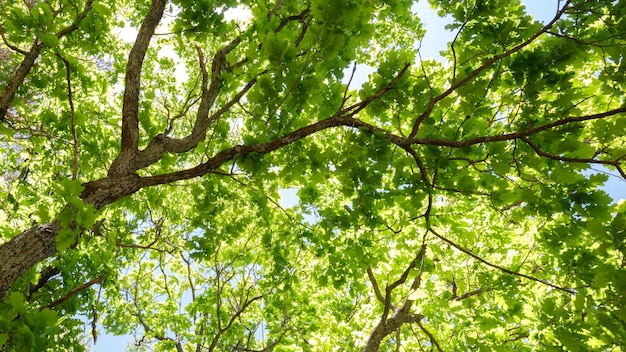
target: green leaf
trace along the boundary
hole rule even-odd
[[[4,346],[6,346],[5,345],[9,339],[9,335],[4,333],[0,333],[0,348]]]
[[[619,200],[626,139],[624,46],[626,42],[626,3],[570,1],[558,19],[535,20],[541,14],[517,1],[433,1],[273,0],[73,1],[5,1],[0,8],[4,43],[0,49],[0,254],[0,272],[22,272],[18,279],[0,275],[0,349],[11,351],[85,351],[85,323],[96,322],[100,331],[136,337],[157,351],[197,345],[222,350],[330,351],[339,348],[420,351],[435,348],[444,351],[619,350],[626,337],[623,301],[626,279],[623,268],[626,202]],[[398,314],[421,318],[422,330],[403,324],[376,330],[381,318]],[[54,235],[57,250],[47,248]],[[70,62],[69,73],[58,54]]]
[[[57,46],[59,42],[59,40],[55,34],[49,33],[44,32],[39,35],[39,38],[42,42],[44,44],[47,46],[52,48]]]
[[[18,312],[23,313],[26,311],[26,301],[24,295],[18,292],[12,292],[8,297],[8,301],[13,308]]]
[[[65,229],[60,230],[56,238],[56,245],[57,251],[63,251],[69,247],[76,242],[78,234],[78,230],[67,228],[63,228]]]

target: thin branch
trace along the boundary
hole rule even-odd
[[[102,282],[105,277],[105,274],[101,274],[100,276],[81,285],[73,289],[67,294],[63,297],[45,306],[39,308],[39,310],[43,310],[47,308],[49,309],[59,305],[65,302],[81,291],[97,283]]]
[[[430,227],[428,230],[436,236],[453,247],[486,265],[499,270],[505,273],[515,276],[522,277],[529,280],[534,281],[564,292],[571,294],[575,294],[575,289],[566,288],[556,285],[544,280],[514,271],[492,263],[475,254],[468,249],[458,244],[438,233],[434,228]]]
[[[403,67],[394,78],[384,88],[379,90],[378,92],[363,100],[339,111],[339,114],[345,114],[350,113],[349,117],[352,116],[360,111],[366,107],[370,103],[386,93],[390,90],[395,88],[395,85],[400,79],[408,69],[410,67],[410,63],[405,63]]]
[[[92,8],[94,0],[86,0],[85,4],[81,13],[77,14],[76,20],[73,23],[57,32],[56,35],[59,39],[64,36],[78,29],[81,22],[86,17],[88,13]]]
[[[421,283],[421,281],[427,246],[426,240],[428,232],[425,232],[422,240],[422,244],[420,249],[414,260],[415,264],[418,260],[420,264],[418,273],[410,286],[411,290],[417,290]]]
[[[473,296],[479,295],[485,292],[483,289],[478,289],[476,290],[475,290],[467,292],[466,293],[459,296],[454,296],[449,299],[459,301],[469,298]]]
[[[617,168],[623,178],[626,179],[626,174],[621,167],[620,163],[620,159],[625,157],[623,156],[615,160],[599,160],[592,158],[579,158],[565,157],[558,155],[542,151],[538,145],[530,140],[528,137],[521,137],[521,139],[533,149],[537,155],[549,158],[550,159],[566,162],[585,163],[594,164],[611,165]]]
[[[349,90],[350,85],[354,77],[357,67],[357,65],[356,60],[353,65],[350,77],[346,85],[343,95],[342,101],[340,107],[339,107],[337,112],[340,112],[343,108],[347,100],[347,94]]]
[[[233,316],[232,315],[228,322],[225,326],[219,328],[219,330],[212,339],[211,344],[208,349],[208,351],[213,351],[217,345],[218,342],[222,334],[228,330],[239,316],[254,302],[262,298],[264,296],[258,295],[249,300],[246,301],[241,308],[237,310]]]
[[[528,136],[554,128],[575,122],[580,122],[600,119],[624,113],[626,113],[626,106],[601,113],[583,116],[574,116],[562,119],[549,123],[543,125],[512,133],[503,134],[499,135],[478,137],[463,141],[433,139],[421,138],[410,138],[404,139],[400,137],[388,134],[391,140],[399,145],[406,144],[418,144],[436,146],[445,146],[457,148],[461,148],[483,143],[505,141],[517,139]],[[376,127],[369,125],[374,130],[381,130]]]
[[[432,333],[425,328],[421,322],[422,321],[418,321],[416,322],[418,326],[428,337],[431,343],[435,345],[435,346],[439,352],[443,352],[443,351],[440,345],[437,340]]]
[[[302,12],[297,15],[294,15],[283,18],[278,26],[274,31],[274,33],[277,33],[281,31],[285,25],[286,25],[290,22],[295,21],[303,22],[306,18],[310,12],[310,7],[306,7]]]
[[[2,38],[3,42],[6,46],[12,50],[17,52],[23,55],[27,55],[29,53],[28,52],[10,43],[7,39],[5,35],[3,26],[0,23],[0,37]]]
[[[611,35],[604,38],[599,39],[591,41],[585,41],[577,38],[562,34],[551,31],[547,31],[546,33],[562,38],[567,39],[573,41],[578,44],[598,47],[601,48],[607,48],[607,47],[623,45],[624,44],[617,43],[609,45],[603,45],[597,43],[601,43],[600,42],[615,38],[620,38],[624,36],[626,32],[622,32]]]
[[[450,45],[453,56],[453,71],[452,81],[453,83],[456,79],[457,63],[457,57],[455,47],[456,42],[458,39],[461,33],[471,18],[476,8],[477,3],[475,3],[466,18],[457,32],[454,39],[452,41]]]
[[[373,272],[371,266],[368,266],[367,271],[368,277],[372,285],[375,295],[380,302],[384,304],[385,304],[385,300],[381,293],[380,289]]]
[[[218,111],[211,115],[210,120],[213,121],[217,120],[217,118],[224,114],[227,111],[234,105],[239,102],[256,83],[259,76],[266,74],[269,71],[265,70],[255,77],[248,82],[234,97],[221,107]]]
[[[270,20],[272,16],[276,14],[281,7],[283,6],[284,0],[281,0],[277,1],[274,7],[268,12],[267,16],[267,20]]]
[[[565,12],[571,0],[567,0],[565,4],[550,22],[539,31],[523,42],[512,48],[498,55],[496,55],[489,59],[476,69],[471,72],[465,77],[457,82],[452,84],[448,89],[430,101],[426,109],[416,120],[409,136],[409,138],[414,138],[418,131],[420,125],[423,120],[428,117],[437,103],[451,94],[457,89],[469,82],[497,61],[507,57],[519,51],[530,44],[541,35],[549,30]]]
[[[48,266],[40,272],[39,277],[37,284],[33,285],[31,283],[29,290],[29,299],[36,292],[40,289],[54,276],[60,274],[60,270],[56,267]]]

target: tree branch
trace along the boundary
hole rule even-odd
[[[567,0],[563,7],[559,10],[553,19],[539,31],[523,42],[512,48],[498,55],[494,56],[485,62],[479,67],[471,72],[465,77],[457,82],[452,84],[448,89],[436,97],[431,99],[425,111],[418,117],[414,123],[413,129],[409,135],[409,139],[414,138],[418,131],[421,123],[425,118],[429,116],[436,104],[460,87],[466,84],[497,61],[507,57],[519,51],[530,44],[541,35],[549,30],[560,18],[565,12],[571,0]]]
[[[253,86],[257,82],[257,77],[254,78],[243,87],[236,95],[214,114],[209,115],[209,111],[214,104],[220,91],[221,77],[223,70],[227,68],[226,55],[230,52],[240,43],[241,39],[238,37],[229,44],[222,48],[213,56],[212,69],[210,80],[204,61],[204,55],[200,47],[196,47],[199,58],[199,63],[202,74],[202,94],[194,124],[191,132],[186,136],[182,138],[172,138],[166,135],[167,131],[158,135],[153,138],[145,149],[139,152],[137,157],[133,164],[133,170],[137,170],[150,165],[159,160],[165,153],[184,153],[196,147],[199,142],[205,139],[208,128],[224,113],[243,97]]]
[[[36,59],[37,59],[42,48],[43,44],[36,42],[31,47],[30,51],[25,56],[5,88],[0,95],[0,122],[4,122],[6,118],[6,114],[17,91],[32,68]]]
[[[37,39],[36,39],[22,61],[7,85],[0,95],[0,122],[4,122],[10,105],[18,89],[23,83],[25,78],[29,73],[33,66],[41,51],[46,46]],[[60,38],[70,33],[79,28],[80,23],[91,9],[94,0],[88,0],[85,4],[83,10],[72,24],[62,29],[56,33],[57,38]],[[25,52],[19,49],[18,52],[24,53]]]
[[[69,61],[64,58],[60,55],[57,56],[65,63],[66,73],[66,77],[68,93],[68,98],[70,107],[71,119],[71,131],[73,142],[73,155],[72,178],[74,180],[77,178],[78,164],[78,141],[76,131],[75,108],[74,106],[72,93],[70,64]]]
[[[208,349],[209,351],[213,351],[217,345],[218,342],[221,335],[229,329],[237,318],[254,302],[262,298],[264,296],[258,295],[249,300],[246,301],[241,308],[237,309],[235,313],[229,320],[226,326],[220,328],[212,340],[211,344]]]
[[[462,246],[443,236],[431,227],[428,230],[436,236],[453,247],[486,265],[499,270],[503,272],[511,275],[525,278],[532,281],[538,282],[545,285],[564,292],[571,294],[575,294],[575,289],[565,288],[541,279],[517,272],[511,270],[498,265],[492,263],[475,254],[468,249]]]
[[[425,317],[420,314],[410,314],[410,310],[414,301],[407,299],[402,307],[395,309],[391,317],[387,319],[381,319],[372,331],[369,336],[365,346],[362,350],[362,352],[377,352],[384,338],[401,327],[401,325],[415,323],[420,321]]]
[[[420,138],[408,138],[404,139],[394,135],[388,135],[393,142],[401,146],[403,144],[420,144],[434,146],[445,146],[457,148],[461,148],[483,143],[505,141],[519,139],[541,132],[549,130],[553,128],[576,122],[580,122],[600,119],[624,113],[626,113],[626,107],[622,107],[600,113],[582,116],[574,116],[552,122],[525,130],[517,132],[498,135],[478,137],[463,141]],[[374,130],[385,131],[373,126],[369,126]]]
[[[100,276],[83,284],[82,284],[77,287],[73,289],[67,294],[63,297],[45,306],[38,308],[41,310],[52,308],[61,304],[65,302],[78,293],[83,290],[97,283],[100,283],[105,277],[104,273],[100,275]]]
[[[366,124],[352,117],[372,102],[393,88],[395,84],[407,70],[409,66],[407,63],[398,73],[390,83],[371,96],[342,110],[330,117],[281,136],[269,142],[249,145],[239,145],[223,150],[215,155],[207,161],[193,168],[188,169],[161,175],[142,177],[140,188],[156,185],[169,183],[198,177],[208,173],[212,173],[225,163],[233,159],[238,155],[244,155],[252,153],[266,154],[323,130],[333,127],[342,126],[355,127]]]
[[[60,274],[60,270],[55,267],[49,266],[40,272],[40,276],[38,282],[34,286],[32,283],[29,289],[29,300],[32,295],[33,294],[46,285],[51,278],[56,275]]]
[[[385,304],[385,300],[381,293],[380,289],[373,272],[370,265],[369,267],[368,265],[367,271],[368,277],[372,285],[374,291],[377,298],[381,303]]]
[[[522,140],[527,144],[535,151],[537,155],[549,158],[550,159],[566,162],[585,163],[594,164],[611,165],[617,168],[617,169],[623,178],[626,179],[626,174],[621,167],[620,163],[620,159],[625,157],[623,156],[615,160],[599,160],[592,158],[577,158],[565,157],[558,155],[542,151],[538,145],[533,142],[527,137],[521,137]]]
[[[33,227],[4,243],[0,247],[0,257],[2,260],[0,263],[0,299],[4,298],[8,290],[15,280],[37,264],[45,259],[53,256],[56,252],[56,235],[60,228],[59,221],[53,222]]]
[[[29,53],[28,52],[10,43],[7,39],[5,35],[3,26],[1,24],[0,27],[0,36],[2,39],[4,44],[10,49],[19,53],[23,55],[27,55]]]
[[[119,176],[128,174],[134,171],[133,164],[135,157],[138,152],[139,130],[138,122],[139,100],[143,62],[151,39],[157,26],[161,19],[167,0],[153,0],[152,5],[141,26],[138,32],[136,40],[130,52],[126,67],[124,96],[123,96],[122,119],[121,151],[109,169],[109,176]]]
[[[417,324],[420,329],[427,335],[431,343],[435,345],[435,346],[439,352],[443,352],[443,351],[440,345],[437,340],[432,333],[425,328],[421,322],[422,321],[417,321]]]

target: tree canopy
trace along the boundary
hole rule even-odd
[[[180,351],[586,351],[623,351],[626,334],[626,201],[614,201],[602,188],[609,175],[626,179],[626,1],[554,0],[554,17],[545,23],[536,22],[519,0],[428,1],[440,16],[448,16],[454,37],[438,60],[422,56],[420,42],[426,32],[412,1],[406,0],[152,0],[0,0],[0,20],[0,351],[81,351],[103,331],[136,336],[131,350]],[[352,84],[357,66],[375,69],[362,86]],[[298,194],[295,206],[280,201],[287,190]],[[228,16],[232,11],[248,11],[245,21]]]

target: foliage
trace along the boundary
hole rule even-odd
[[[89,333],[95,342],[100,330],[137,336],[136,350],[175,351],[321,351],[516,350],[620,351],[626,338],[626,202],[613,200],[601,189],[609,174],[626,179],[626,1],[560,1],[553,19],[544,25],[532,19],[518,0],[428,1],[443,16],[449,15],[455,36],[439,60],[422,58],[419,45],[425,31],[411,1],[313,0],[309,1],[161,0],[132,2],[119,0],[1,0],[0,141],[2,145],[0,194],[0,350],[5,351],[85,350],[82,314],[94,326]],[[361,87],[351,84],[357,66],[376,69]],[[281,200],[287,190],[297,191],[297,205],[285,206]],[[245,20],[231,18],[229,12],[246,10],[251,15]]]

